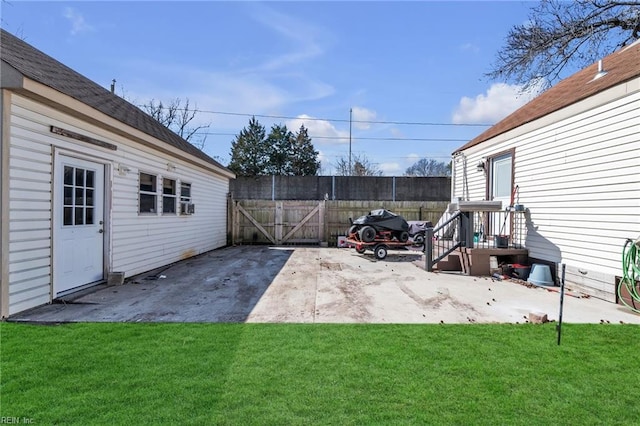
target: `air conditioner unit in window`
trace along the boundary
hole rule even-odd
[[[181,214],[188,215],[194,214],[195,212],[195,204],[188,202],[181,202]]]

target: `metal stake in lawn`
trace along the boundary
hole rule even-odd
[[[557,344],[560,345],[561,341],[561,329],[562,325],[563,305],[565,285],[565,273],[566,265],[562,264],[561,284],[560,299],[559,321],[556,327],[557,331]]]

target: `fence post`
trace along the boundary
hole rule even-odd
[[[281,244],[283,237],[283,215],[284,205],[283,201],[276,201],[275,204],[275,208],[274,237],[277,244]]]
[[[460,229],[460,241],[464,247],[472,248],[474,247],[473,238],[473,212],[461,212]]]
[[[272,175],[272,201],[276,200],[275,199],[275,175]]]
[[[323,243],[328,243],[329,239],[327,233],[326,222],[327,224],[326,215],[326,200],[320,201],[318,215],[319,221],[318,226],[319,224],[319,238],[321,246],[323,246]]]
[[[428,272],[433,272],[433,261],[432,263],[433,255],[433,238],[434,234],[433,227],[426,228],[425,243],[425,255],[426,263],[425,267]]]
[[[332,176],[332,200],[334,200],[336,199],[335,188],[335,176]]]
[[[394,203],[396,200],[396,178],[394,175],[392,178],[392,197]]]
[[[232,239],[233,241],[233,245],[237,244],[241,240],[240,235],[240,216],[238,211],[238,207],[239,202],[238,200],[234,200],[232,208],[233,210],[233,235]]]
[[[233,227],[234,221],[233,217],[234,209],[232,194],[229,192],[227,195],[227,245],[234,246],[234,231]]]

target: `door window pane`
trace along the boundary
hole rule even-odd
[[[76,225],[80,225],[84,224],[84,209],[81,207],[75,207],[75,215],[74,224]]]
[[[73,167],[65,166],[64,169],[64,185],[73,185]]]
[[[94,209],[90,207],[87,207],[85,210],[85,224],[89,225],[90,224],[94,224]]]
[[[64,207],[63,212],[63,224],[66,226],[73,225],[73,208],[71,207]]]
[[[84,205],[84,189],[82,188],[76,188],[75,193],[76,193],[75,198],[75,205]]]
[[[65,186],[64,189],[64,202],[63,200],[64,205],[73,205],[73,189],[74,188]]]
[[[78,186],[83,187],[84,185],[85,180],[84,179],[84,169],[78,168],[76,168],[75,179],[75,185]]]
[[[86,173],[86,187],[89,188],[94,188],[94,178],[95,172],[91,170],[87,170]]]

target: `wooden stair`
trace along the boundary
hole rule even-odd
[[[458,250],[454,251],[441,260],[437,262],[434,266],[434,270],[442,271],[459,272],[463,272],[463,263],[462,258],[463,254]]]

